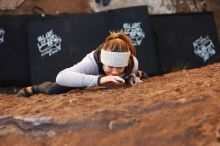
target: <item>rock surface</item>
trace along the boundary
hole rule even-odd
[[[100,3],[97,3],[96,0],[91,0],[89,3],[92,10],[96,12],[100,12],[101,11],[114,9],[128,7],[134,6],[138,6],[143,5],[148,6],[149,13],[152,14],[169,13],[175,13],[176,11],[175,4],[174,6],[171,0],[156,0],[158,1],[152,0],[133,0],[125,0],[121,1],[117,0],[111,0],[108,6],[103,6],[100,0]]]
[[[151,78],[145,79],[143,83],[133,87],[124,86],[124,85],[108,88],[98,87],[81,90],[73,90],[67,93],[53,96],[41,94],[35,95],[30,98],[19,98],[14,95],[0,94],[0,145],[20,145],[24,146],[35,145],[76,145],[85,146],[92,145],[101,146],[105,145],[124,146],[122,145],[131,146],[135,145],[142,146],[151,145],[158,146],[162,145],[181,146],[200,146],[204,145],[208,146],[219,145],[220,105],[220,63],[216,63],[202,68],[181,71]]]
[[[10,0],[12,1],[6,0],[0,0],[0,10],[13,10],[24,2],[24,0]]]
[[[94,146],[106,146],[110,145],[119,146],[144,146],[148,145],[157,146],[166,145],[164,146],[220,146],[220,98],[220,63],[216,63],[205,67],[189,70],[185,70],[151,78],[145,79],[143,83],[134,87],[120,86],[109,88],[99,87],[82,90],[73,90],[67,93],[58,95],[51,96],[42,94],[32,96],[31,98],[18,98],[13,94],[0,94],[0,145],[18,146],[16,145],[28,146],[32,145],[37,146],[49,145]],[[19,7],[12,11],[0,11],[0,14],[11,14],[15,15],[22,14],[31,14],[33,6],[41,7],[47,14],[54,14],[66,12],[76,13],[81,12],[92,12],[89,5],[90,0],[65,0],[65,2],[60,0],[25,0]],[[175,12],[184,12],[199,11],[203,9],[203,5],[198,4],[200,1],[196,0],[196,8],[192,0],[183,1],[173,0],[168,2],[175,6]],[[211,1],[207,1],[206,9],[214,11],[215,16],[218,28],[220,29],[220,1],[215,0]]]

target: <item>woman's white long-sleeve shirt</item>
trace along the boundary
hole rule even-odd
[[[98,84],[98,79],[101,74],[102,76],[102,73],[100,73],[97,61],[95,60],[94,53],[96,51],[92,51],[92,52],[86,55],[86,57],[84,57],[82,61],[69,68],[67,68],[58,73],[57,77],[56,78],[56,83],[62,86],[71,87],[86,87],[97,86]],[[134,63],[134,67],[132,73],[130,74],[134,74],[138,69],[138,60],[133,56]]]

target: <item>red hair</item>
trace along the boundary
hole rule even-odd
[[[136,50],[132,43],[131,39],[125,34],[122,32],[110,32],[110,35],[106,38],[102,49],[109,51],[116,52],[126,52],[130,51],[133,56],[136,56]]]

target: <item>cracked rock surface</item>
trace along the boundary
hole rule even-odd
[[[10,0],[12,1],[6,0],[0,0],[0,9],[3,10],[13,10],[24,2],[24,0]]]
[[[105,145],[124,146],[122,145],[131,146],[135,145],[144,146],[148,145],[161,146],[159,145],[184,146],[193,145],[198,146],[206,145],[208,146],[219,145],[220,105],[220,63],[216,63],[205,67],[189,70],[185,70],[160,76],[145,79],[143,83],[134,87],[120,86],[107,88],[103,87],[98,87],[81,90],[73,90],[67,93],[53,96],[41,94],[35,95],[30,98],[19,98],[12,94],[0,94],[0,145],[20,145],[24,146],[35,145],[79,145],[83,146],[92,145],[101,146]]]

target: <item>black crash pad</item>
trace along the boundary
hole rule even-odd
[[[60,18],[69,16],[69,14],[63,14],[59,15],[55,15],[57,16],[49,15],[45,16],[47,17],[42,17],[39,15],[1,15],[0,18],[0,52],[1,50],[0,57],[0,85],[29,85],[30,83],[30,72],[29,63],[28,42],[27,27],[28,23],[32,21],[43,20],[49,20],[55,18]]]
[[[177,14],[151,15],[150,20],[152,31],[153,36],[156,48],[157,59],[159,67],[160,73],[166,73],[179,70],[193,68],[202,66],[219,61],[220,59],[220,51],[215,22],[214,19],[213,13],[209,12],[204,13],[199,13]]]
[[[0,57],[0,85],[25,85],[30,83],[29,61],[28,57],[27,30],[27,22],[32,20],[36,20],[38,16],[24,16],[26,15],[19,16],[15,16],[3,15],[5,16],[0,16],[0,52],[1,50]]]
[[[79,14],[71,16],[67,18],[48,20],[50,21],[38,21],[30,23],[28,27],[29,49],[30,66],[31,76],[31,81],[33,84],[40,83],[46,81],[55,81],[56,76],[58,72],[65,68],[70,67],[80,61],[85,55],[93,50],[101,44],[109,33],[109,31],[117,30],[121,30],[128,34],[132,38],[133,42],[136,46],[137,50],[137,57],[139,61],[140,68],[150,74],[158,72],[158,70],[155,55],[155,50],[153,44],[149,22],[147,7],[143,6],[135,7],[113,10],[92,14]]]

